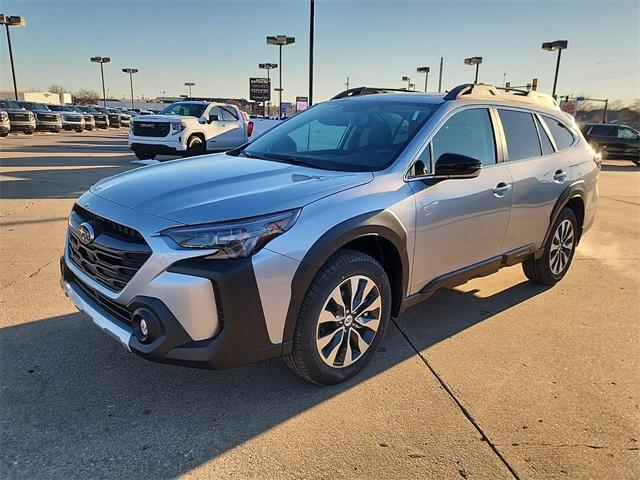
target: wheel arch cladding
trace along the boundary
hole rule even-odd
[[[583,189],[583,185],[581,183],[569,186],[562,192],[555,204],[550,217],[550,220],[546,234],[544,238],[543,249],[552,233],[553,225],[563,209],[567,207],[572,209],[579,223],[577,231],[578,235],[577,241],[579,242],[581,236],[585,210],[584,203],[584,199],[585,193]]]
[[[309,286],[318,271],[334,253],[342,248],[347,247],[367,253],[380,261],[389,278],[394,298],[392,306],[392,315],[398,315],[407,290],[409,279],[409,256],[407,250],[407,232],[395,215],[385,210],[378,210],[354,217],[333,227],[322,235],[307,252],[292,279],[291,298],[287,312],[283,340],[286,349],[290,348],[299,311]]]

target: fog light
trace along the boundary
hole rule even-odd
[[[157,316],[148,308],[143,307],[137,309],[134,313],[132,320],[133,333],[138,341],[142,343],[149,343],[154,341],[162,335],[163,328]]]

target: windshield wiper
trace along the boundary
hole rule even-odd
[[[310,161],[291,155],[271,153],[263,153],[264,158],[283,162],[295,165],[312,167],[313,168],[322,169],[322,167]]]

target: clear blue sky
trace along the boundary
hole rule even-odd
[[[437,89],[437,68],[440,56],[444,56],[444,88],[473,80],[473,67],[463,65],[466,56],[484,56],[479,81],[502,84],[504,71],[512,84],[523,84],[538,76],[541,91],[551,91],[556,55],[540,49],[541,42],[567,38],[570,47],[563,54],[558,91],[562,94],[587,94],[594,97],[629,100],[640,97],[639,37],[640,7],[639,1],[474,1],[358,1],[316,0],[315,100],[325,99],[342,90],[348,75],[352,86],[364,85],[402,87],[401,76],[409,75],[421,89],[425,78],[414,71],[419,66],[431,66],[430,89]],[[46,90],[50,84],[61,84],[71,91],[86,88],[100,91],[99,66],[88,61],[91,56],[110,56],[113,62],[105,67],[106,82],[111,96],[129,95],[128,76],[121,72],[122,67],[137,67],[140,71],[135,77],[136,96],[155,97],[165,90],[169,96],[185,93],[184,81],[195,81],[194,96],[248,97],[248,76],[260,76],[258,62],[277,62],[277,47],[266,46],[265,35],[287,34],[297,37],[296,45],[283,50],[285,101],[307,93],[308,49],[308,0],[248,1],[76,0],[2,0],[3,13],[26,16],[27,27],[11,29],[19,88]],[[0,37],[0,91],[12,89],[5,32]]]

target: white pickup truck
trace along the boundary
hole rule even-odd
[[[157,155],[176,155],[189,156],[230,150],[247,142],[252,133],[253,123],[246,120],[241,111],[234,105],[213,102],[185,101],[171,104],[157,115],[136,116],[132,121],[129,133],[128,145],[139,160],[153,159]]]

